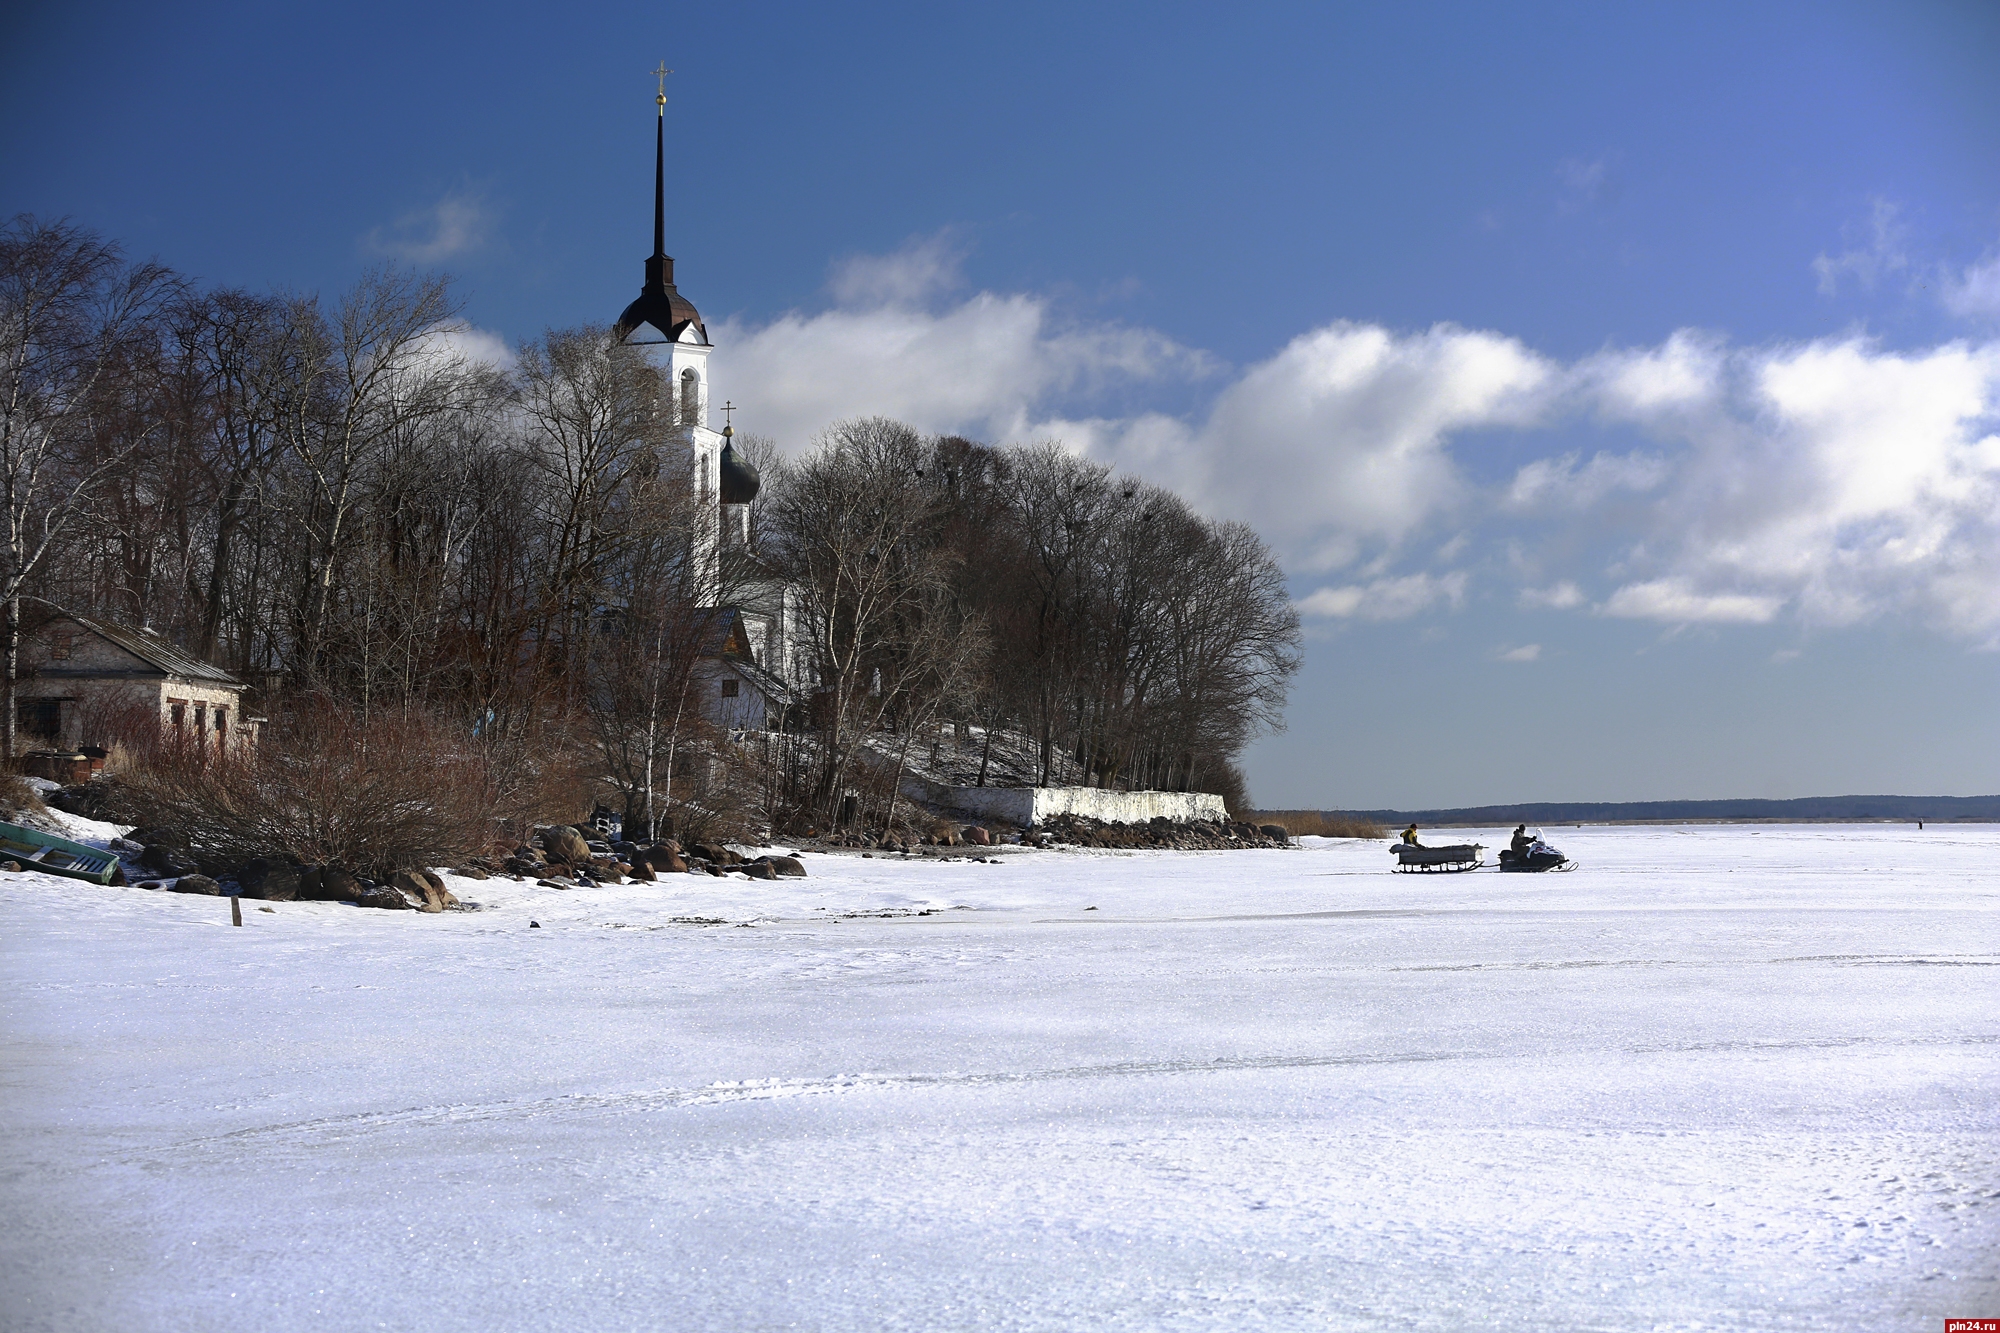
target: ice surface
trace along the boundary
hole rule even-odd
[[[810,856],[804,882],[674,877],[657,885],[560,892],[502,881],[452,883],[482,911],[429,916],[302,902],[230,922],[226,901],[0,874],[6,1160],[0,1203],[0,1323],[11,1329],[1372,1329],[1425,1330],[1918,1329],[2000,1308],[2000,829],[1960,825],[1548,829],[1583,869],[1565,876],[1395,876],[1384,845],[1313,840],[1302,850],[1200,854],[1009,851],[1000,865]]]

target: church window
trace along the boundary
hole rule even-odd
[[[728,698],[734,698],[739,697],[739,691],[740,681],[733,679],[726,679],[721,682],[721,697]]]
[[[682,371],[680,396],[681,418],[683,424],[692,425],[699,424],[700,398],[700,386],[698,373],[691,367]]]

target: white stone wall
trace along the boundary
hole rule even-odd
[[[1059,815],[1072,814],[1104,822],[1129,824],[1146,823],[1159,816],[1175,823],[1225,820],[1228,814],[1222,798],[1215,794],[1148,791],[1125,792],[1080,787],[1046,788],[950,787],[913,777],[906,780],[904,791],[913,798],[948,807],[973,818],[1022,827],[1033,827]]]

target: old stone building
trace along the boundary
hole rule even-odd
[[[16,717],[20,748],[70,749],[100,744],[150,718],[186,743],[225,751],[231,746],[255,743],[256,719],[245,718],[241,702],[248,687],[227,672],[185,652],[152,631],[64,613],[23,637],[21,678],[16,687]]]

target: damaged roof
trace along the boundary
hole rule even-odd
[[[223,687],[248,688],[245,684],[223,669],[203,661],[180,649],[151,630],[103,622],[66,612],[64,618],[110,642],[169,676],[207,682]]]

